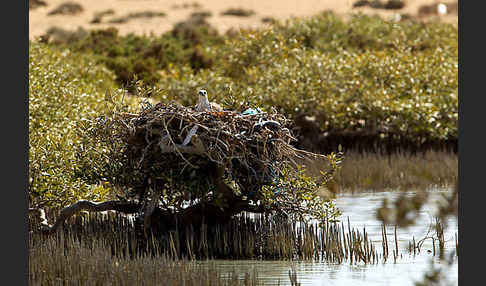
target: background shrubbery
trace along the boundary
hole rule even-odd
[[[357,16],[346,23],[329,12],[307,20],[296,20],[264,30],[245,31],[224,45],[206,47],[206,52],[216,59],[212,68],[194,74],[188,66],[164,72],[159,86],[168,91],[163,99],[176,99],[187,105],[194,102],[194,90],[200,86],[207,86],[214,101],[225,102],[229,99],[243,101],[266,108],[275,107],[288,116],[295,119],[300,115],[315,116],[316,133],[328,132],[330,136],[356,138],[345,147],[352,147],[365,137],[375,146],[384,140],[395,145],[410,145],[414,150],[425,144],[438,146],[457,145],[457,121],[458,117],[457,92],[458,81],[457,30],[451,25],[437,23],[423,24],[410,21],[397,23],[387,22],[377,17]]]
[[[46,33],[50,42],[64,48],[84,54],[90,54],[98,62],[103,64],[115,73],[118,84],[127,87],[136,78],[143,80],[146,85],[155,85],[160,78],[159,70],[169,69],[173,65],[180,65],[187,64],[196,71],[201,68],[211,68],[212,61],[200,50],[202,45],[223,43],[223,38],[219,36],[214,28],[210,27],[203,16],[195,16],[185,21],[176,24],[173,30],[159,37],[153,37],[139,36],[131,34],[124,36],[119,35],[117,28],[110,28],[103,30],[86,31],[82,29],[74,32],[65,31],[59,28],[53,28]]]

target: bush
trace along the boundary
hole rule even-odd
[[[133,35],[121,36],[118,35],[118,30],[114,28],[110,28],[105,30],[98,30],[90,31],[88,35],[75,42],[71,42],[64,45],[78,52],[94,54],[96,60],[100,63],[104,64],[115,73],[117,82],[122,85],[126,85],[132,82],[136,78],[144,80],[146,84],[151,85],[155,84],[159,79],[158,70],[165,68],[169,62],[177,62],[182,61],[184,57],[188,57],[187,53],[183,48],[183,43],[172,38],[164,37],[153,39]]]
[[[289,22],[284,25],[280,25],[276,32],[284,34],[288,38],[295,38],[306,47],[319,50],[325,52],[340,52],[344,50],[351,51],[378,50],[404,48],[411,49],[415,51],[422,51],[428,49],[434,49],[438,47],[447,48],[457,48],[457,28],[449,24],[439,23],[422,23],[410,20],[397,23],[393,21],[388,21],[376,16],[368,16],[360,14],[354,15],[350,20],[346,22],[336,15],[330,12],[325,12],[309,19],[297,19]]]
[[[80,4],[73,2],[69,2],[69,1],[59,5],[58,7],[51,11],[47,14],[48,16],[57,15],[76,15],[84,11],[84,9]]]
[[[147,11],[144,11],[140,12],[132,12],[120,17],[110,19],[108,22],[110,23],[114,23],[118,24],[125,23],[133,19],[147,18],[160,17],[165,17],[167,13],[161,12]]]
[[[220,14],[223,16],[230,16],[245,17],[249,17],[255,14],[256,13],[252,10],[250,10],[242,8],[230,8]]]
[[[29,197],[31,206],[64,206],[79,199],[102,200],[107,195],[108,189],[100,185],[90,185],[76,178],[74,173],[77,167],[74,147],[79,143],[80,137],[77,133],[77,126],[84,120],[103,114],[107,109],[107,104],[104,100],[104,92],[115,89],[114,75],[102,66],[96,65],[94,61],[87,56],[73,53],[68,50],[63,51],[37,43],[30,43],[29,52]],[[126,101],[133,105],[133,98]]]
[[[149,37],[133,35],[119,36],[117,28],[109,28],[102,30],[96,30],[88,31],[80,30],[72,32],[57,28],[51,29],[46,36],[50,43],[82,53],[91,54],[96,61],[105,65],[115,73],[117,82],[123,86],[129,85],[135,80],[142,80],[145,85],[152,86],[156,84],[160,78],[159,71],[168,68],[170,64],[174,65],[190,64],[196,73],[201,68],[210,68],[214,60],[201,50],[200,45],[214,45],[223,43],[223,39],[218,35],[217,31],[206,22],[205,17],[197,15],[175,25],[173,30],[159,37]]]
[[[457,30],[450,25],[434,23],[426,25],[409,21],[401,23],[391,23],[375,17],[357,16],[346,23],[328,12],[308,20],[297,20],[258,31],[244,31],[224,45],[206,47],[206,52],[216,59],[211,69],[203,70],[195,74],[187,67],[165,72],[159,85],[168,91],[161,99],[176,99],[185,104],[195,104],[194,89],[204,86],[209,90],[211,100],[233,106],[230,101],[260,106],[265,109],[275,107],[288,117],[295,118],[302,114],[315,116],[320,132],[338,136],[365,135],[375,139],[374,144],[384,140],[394,139],[399,145],[404,140],[416,146],[428,142],[457,141],[457,127],[458,113],[457,94],[458,80]]]

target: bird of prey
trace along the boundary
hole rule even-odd
[[[196,110],[199,111],[207,111],[211,110],[211,106],[208,99],[207,95],[207,91],[203,89],[200,89],[198,93],[198,102],[196,106]]]
[[[221,111],[223,110],[221,106],[219,104],[215,103],[210,103],[208,99],[207,92],[206,90],[202,89],[198,91],[198,102],[195,108],[197,112],[198,111]]]

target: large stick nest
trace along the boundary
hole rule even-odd
[[[297,165],[296,160],[311,159],[324,156],[296,149],[291,144],[295,140],[290,131],[291,122],[282,115],[275,112],[257,112],[253,114],[248,114],[231,111],[199,111],[191,107],[185,107],[174,103],[160,104],[146,106],[139,114],[121,113],[118,117],[119,135],[128,147],[128,156],[139,163],[139,168],[148,169],[154,166],[167,171],[195,169],[207,168],[209,164],[215,164],[225,169],[242,189],[252,187],[272,184],[284,166]]]
[[[296,149],[291,143],[297,140],[290,133],[291,121],[276,112],[262,112],[256,109],[250,112],[220,111],[211,110],[209,102],[200,111],[201,105],[195,108],[185,107],[175,103],[153,105],[147,102],[139,113],[115,112],[109,116],[102,116],[84,125],[82,129],[84,143],[79,145],[79,176],[92,181],[104,180],[122,189],[125,195],[118,201],[111,201],[98,204],[86,201],[81,201],[63,210],[59,218],[53,226],[46,225],[46,231],[51,234],[64,220],[80,210],[100,211],[109,209],[143,215],[144,232],[149,228],[155,210],[159,210],[159,221],[172,225],[179,221],[185,224],[219,223],[242,211],[263,212],[275,210],[280,212],[321,218],[328,215],[329,206],[317,196],[316,182],[300,176],[303,169],[295,168],[306,160],[324,159],[330,163],[331,171],[324,174],[324,183],[336,168],[338,161],[334,156],[327,156]]]

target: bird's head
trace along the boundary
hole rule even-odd
[[[198,93],[199,95],[200,96],[207,98],[207,91],[203,89],[201,89],[201,91],[200,89]]]

